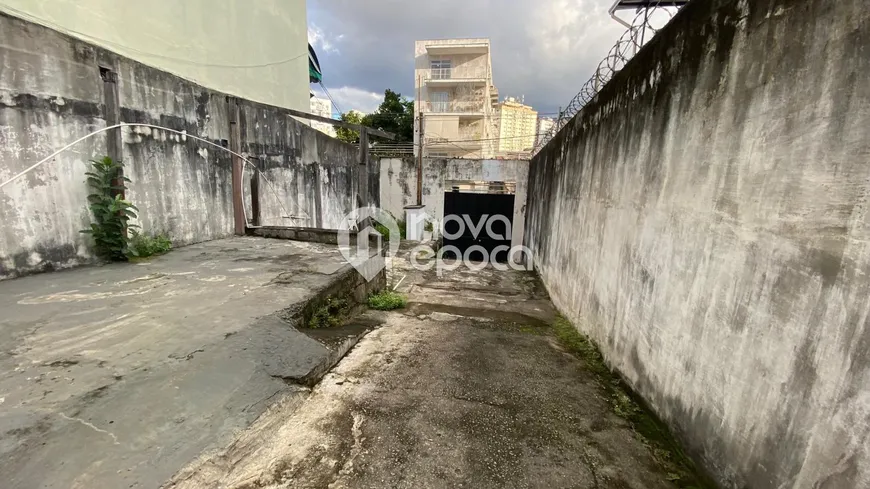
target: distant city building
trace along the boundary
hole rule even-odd
[[[544,142],[546,138],[550,137],[549,132],[552,130],[556,123],[555,119],[543,117],[538,119],[537,131],[536,132],[537,134],[535,144],[537,146]]]
[[[494,113],[498,98],[498,92],[493,83],[490,52],[490,41],[486,39],[450,39],[446,40],[424,40],[415,42],[415,114],[422,113],[424,153],[429,156],[457,158],[492,158],[497,150],[498,129],[495,123]],[[415,117],[415,152],[419,148],[420,120]]]
[[[497,120],[499,129],[498,138],[498,153],[503,154],[530,154],[536,141],[537,125],[537,113],[532,107],[525,105],[514,97],[508,97],[502,103],[498,104]]]
[[[328,99],[320,98],[311,96],[310,101],[310,112],[313,114],[328,118],[332,118],[332,102]],[[315,121],[310,122],[311,127],[320,131],[332,137],[336,137],[335,127],[332,125],[327,123]]]

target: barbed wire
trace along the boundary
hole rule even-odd
[[[537,142],[532,154],[536,154],[579,112],[586,106],[613,77],[617,73],[634,57],[641,47],[654,37],[658,31],[670,21],[680,7],[674,5],[673,1],[659,0],[644,7],[639,7],[630,26],[609,51],[606,57],[600,62],[592,76],[582,87],[578,93],[568,104],[563,112],[556,118],[555,123]],[[653,19],[654,15],[662,19]]]

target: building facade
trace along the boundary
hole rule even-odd
[[[101,46],[142,63],[164,70],[209,88],[252,100],[281,107],[309,111],[309,93],[307,15],[305,0],[261,0],[254,2],[242,0],[156,0],[149,2],[90,0],[5,0],[0,9],[10,14]]]
[[[555,119],[546,117],[543,117],[538,119],[536,134],[536,139],[535,143],[536,147],[541,146],[546,143],[546,139],[551,136],[549,133],[554,127],[556,123]]]
[[[418,116],[415,122],[415,155],[420,146],[420,132],[422,124],[424,154],[428,156],[458,158],[492,158],[497,149],[497,130],[494,114],[499,95],[493,84],[490,51],[490,41],[486,39],[451,39],[447,40],[424,40],[415,42],[415,111]]]
[[[497,121],[499,127],[498,140],[498,153],[505,156],[512,155],[529,157],[536,141],[537,121],[537,112],[531,107],[526,105],[512,97],[508,97],[502,103],[498,104]]]
[[[332,118],[332,102],[328,99],[312,96],[310,99],[310,113],[323,117]],[[311,127],[332,137],[336,137],[336,131],[334,126],[325,122],[311,121],[310,122]]]

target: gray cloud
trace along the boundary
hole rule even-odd
[[[525,96],[526,102],[542,112],[555,112],[574,96],[624,29],[607,15],[611,0],[443,0],[435,2],[388,0],[308,0],[308,13],[310,29],[317,32],[317,46],[326,84],[332,92],[344,88],[381,93],[388,87],[408,96],[414,96],[413,54],[415,40],[462,37],[486,37],[491,39],[494,81],[501,95]]]

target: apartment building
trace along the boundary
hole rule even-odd
[[[310,99],[310,113],[321,116],[321,117],[332,118],[332,104],[331,100],[314,96],[312,95]],[[336,137],[336,131],[334,126],[325,122],[309,121],[311,127],[332,137]]]
[[[497,130],[494,114],[499,95],[493,84],[490,51],[490,40],[484,39],[416,40],[415,47],[415,113],[423,115],[415,121],[415,152],[419,149],[421,122],[423,133],[423,150],[425,155],[435,157],[466,158],[492,158],[497,149]]]
[[[498,104],[497,121],[499,127],[498,138],[498,156],[516,156],[520,157],[530,155],[536,141],[537,121],[537,113],[532,107],[525,105],[514,97],[508,97],[502,103]]]
[[[538,120],[537,130],[536,147],[546,142],[543,140],[548,137],[549,133],[554,127],[556,123],[555,119],[547,117],[543,117]]]
[[[304,111],[309,110],[309,73],[306,0],[260,0],[253,2],[242,0],[197,0],[145,2],[92,0],[3,0],[0,10],[98,45],[143,63],[169,72],[213,89],[259,102]]]

